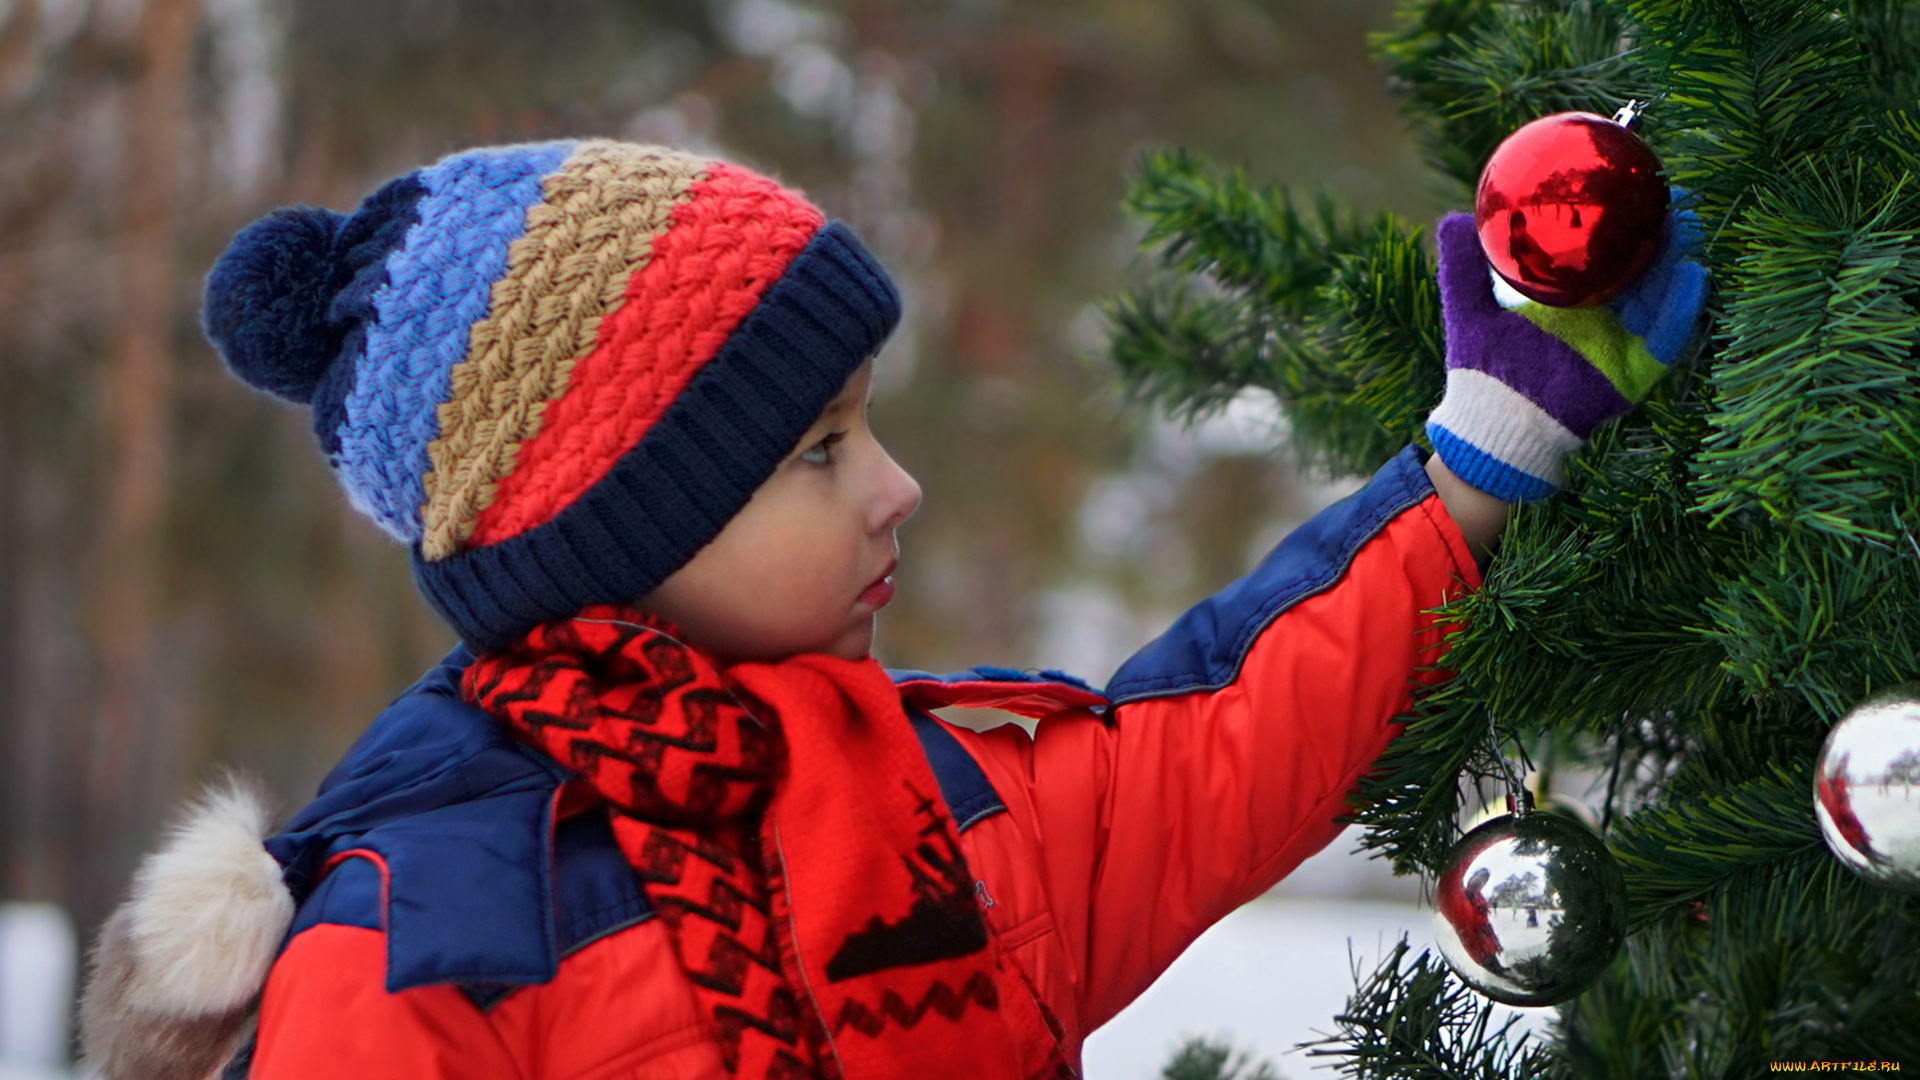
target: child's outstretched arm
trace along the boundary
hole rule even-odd
[[[1491,556],[1493,545],[1505,527],[1511,509],[1510,505],[1471,486],[1452,472],[1441,457],[1435,455],[1426,462],[1425,471],[1448,515],[1459,529],[1466,544],[1480,567],[1484,569]]]
[[[1013,892],[1037,872],[1078,1009],[1068,1026],[1081,1037],[1127,1005],[1209,925],[1276,882],[1340,833],[1349,793],[1397,731],[1417,683],[1438,679],[1444,628],[1432,610],[1479,583],[1479,568],[1415,449],[1409,447],[1358,492],[1294,531],[1250,574],[1191,609],[1118,671],[1106,689],[1114,703],[1104,718],[1080,711],[1043,719],[1032,742],[1015,728],[959,734],[986,771],[1010,813],[978,824],[969,862],[1010,915],[1032,909],[1031,899]],[[1042,974],[1056,1000],[1069,996],[1057,975]]]
[[[1272,885],[1338,835],[1352,789],[1397,732],[1417,685],[1439,680],[1445,630],[1433,610],[1480,582],[1480,569],[1514,502],[1547,497],[1561,484],[1562,461],[1602,421],[1629,412],[1675,360],[1695,328],[1705,295],[1705,272],[1683,258],[1693,228],[1676,219],[1667,252],[1648,275],[1611,308],[1553,309],[1497,298],[1468,217],[1444,220],[1439,235],[1449,369],[1446,395],[1428,423],[1436,453],[1426,461],[1411,447],[1383,468],[1361,491],[1300,527],[1247,576],[1192,609],[1115,673],[1108,716],[1062,715],[1042,723],[1033,742],[1003,728],[967,740],[1008,802],[1008,821],[979,827],[1007,832],[1026,820],[1040,847],[1047,906],[1071,967],[1082,1035],[1124,1007],[1209,925]]]

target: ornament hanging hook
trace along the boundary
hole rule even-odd
[[[1499,765],[1507,786],[1507,804],[1509,812],[1517,816],[1526,814],[1533,809],[1531,793],[1526,789],[1511,763],[1501,750],[1497,726],[1489,722],[1489,744],[1491,752]]]
[[[1629,130],[1646,110],[1657,104],[1668,95],[1665,91],[1646,101],[1631,99],[1617,110],[1612,117],[1613,122]]]
[[[1916,557],[1920,557],[1920,541],[1916,541],[1914,535],[1900,518],[1898,510],[1894,508],[1892,515],[1896,529],[1900,532],[1914,551]]]
[[[1895,529],[1914,552],[1916,570],[1920,570],[1920,540],[1916,540],[1914,533],[1902,522],[1898,508],[1892,508],[1890,514]],[[1904,561],[1904,555],[1900,556]]]

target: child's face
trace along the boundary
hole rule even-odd
[[[774,660],[814,651],[849,659],[863,659],[871,649],[875,614],[892,596],[891,576],[897,560],[896,528],[918,508],[920,486],[882,448],[867,425],[866,406],[873,362],[860,366],[793,451],[710,544],[641,601],[641,607],[677,625],[690,642],[724,663]]]

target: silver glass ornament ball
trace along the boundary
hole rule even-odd
[[[1494,818],[1471,831],[1450,851],[1436,889],[1433,928],[1440,952],[1463,982],[1483,995],[1511,1006],[1549,1006],[1569,1000],[1590,985],[1612,961],[1624,936],[1626,921],[1625,887],[1621,871],[1602,840],[1574,818],[1548,811],[1528,811]]]
[[[1908,684],[1856,707],[1832,727],[1816,764],[1814,784],[1815,814],[1828,847],[1842,864],[1873,883],[1920,893],[1920,684]]]

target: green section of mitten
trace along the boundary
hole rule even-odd
[[[1669,370],[1650,353],[1641,338],[1631,333],[1614,311],[1606,307],[1562,308],[1528,301],[1513,310],[1545,331],[1569,345],[1606,376],[1620,394],[1630,402],[1640,402]]]

